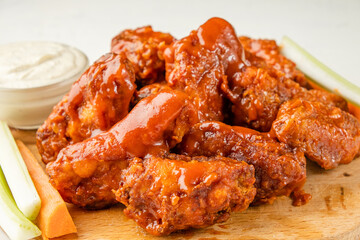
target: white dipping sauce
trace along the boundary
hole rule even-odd
[[[87,58],[81,51],[66,45],[50,42],[18,42],[4,45],[0,45],[0,87],[5,88],[30,88],[53,84],[72,77],[82,71],[88,63]]]
[[[69,46],[57,43],[49,42],[19,42],[4,45],[0,45],[0,120],[6,121],[10,126],[23,129],[37,129],[49,115],[53,108],[70,89],[73,82],[77,80],[86,69],[88,65],[88,58],[79,50]]]

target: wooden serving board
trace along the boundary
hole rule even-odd
[[[306,205],[299,207],[292,207],[290,198],[284,197],[279,198],[271,205],[264,205],[250,208],[243,213],[233,213],[227,222],[219,224],[203,229],[183,231],[166,237],[155,237],[148,234],[131,220],[126,218],[122,212],[124,208],[121,204],[109,209],[97,211],[86,211],[69,204],[68,208],[78,229],[78,234],[71,234],[55,240],[84,239],[88,240],[123,239],[145,239],[168,240],[179,239],[188,240],[192,239],[207,240],[230,239],[254,240],[307,239],[360,239],[360,173],[360,158],[347,165],[342,165],[333,170],[324,171],[312,162],[308,162],[307,173],[307,181],[305,185],[305,191],[312,194],[312,200]],[[35,131],[25,131],[13,130],[13,135],[24,142],[40,161],[40,157],[35,145]]]

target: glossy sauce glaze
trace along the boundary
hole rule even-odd
[[[255,167],[255,173],[256,179],[255,186],[258,190],[253,204],[258,204],[267,202],[272,203],[277,196],[285,195],[289,196],[294,191],[301,189],[306,179],[306,161],[303,153],[299,151],[291,149],[287,145],[280,143],[264,134],[251,129],[235,126],[231,126],[218,122],[205,122],[193,126],[179,146],[179,153],[191,156],[214,156],[218,155],[231,158],[251,164]]]
[[[148,232],[154,235],[164,235],[174,231],[193,227],[197,228],[204,227],[226,220],[229,216],[230,211],[242,211],[246,209],[254,197],[256,192],[253,184],[255,180],[253,167],[245,163],[222,157],[206,158],[191,158],[177,155],[171,156],[167,158],[152,157],[146,160],[136,159],[130,162],[130,166],[123,173],[120,188],[116,193],[117,199],[126,206],[124,213],[135,221]]]
[[[120,120],[127,115],[132,97],[136,88],[135,81],[134,71],[128,60],[123,55],[113,54],[106,54],[97,61],[75,82],[67,95],[54,107],[53,111],[45,122],[37,131],[37,146],[44,162],[49,162],[55,160],[59,151],[63,148],[70,144],[76,143],[107,130]]]
[[[234,29],[231,24],[223,19],[219,18],[212,18],[202,25],[201,25],[197,31],[197,35],[199,39],[200,44],[206,48],[217,53],[220,57],[224,66],[226,74],[229,79],[234,79],[240,74],[243,67],[250,64],[245,58],[245,53],[243,48],[236,34]]]
[[[165,50],[166,72],[166,80],[169,86],[175,89],[185,92],[189,97],[191,102],[198,108],[198,116],[200,121],[211,120],[223,120],[223,98],[221,92],[221,86],[225,79],[225,74],[223,66],[218,55],[200,44],[196,31],[193,31],[190,35],[176,42]]]
[[[211,120],[220,121],[224,121],[224,100],[223,91],[227,92],[228,84],[228,79],[232,80],[238,77],[246,63],[245,57],[245,53],[240,43],[232,26],[225,20],[218,18],[212,18],[202,25],[195,31],[191,31],[190,35],[174,43],[165,50],[166,74],[166,79],[169,85],[176,89],[184,90],[187,93],[199,110],[199,118],[202,122]]]
[[[114,204],[115,197],[111,189],[117,189],[121,170],[127,166],[129,160],[135,157],[145,158],[148,155],[156,155],[161,156],[177,143],[181,141],[182,137],[194,123],[198,121],[196,113],[191,105],[187,101],[186,95],[181,92],[171,91],[163,91],[139,102],[125,118],[120,121],[108,131],[79,143],[73,144],[61,150],[56,160],[47,165],[47,171],[51,178],[52,183],[59,191],[65,200],[86,208],[100,208],[105,206]],[[109,171],[105,174],[103,173],[104,169]],[[117,176],[112,180],[109,176]]]

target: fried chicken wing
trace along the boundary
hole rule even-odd
[[[299,85],[291,80],[286,78],[282,78],[278,79],[271,76],[265,69],[254,67],[248,67],[242,71],[241,77],[229,83],[229,91],[227,92],[227,96],[233,104],[232,108],[233,116],[233,124],[241,126],[246,126],[264,132],[269,131],[272,123],[275,120],[277,112],[281,104],[295,95],[301,90]]]
[[[117,53],[124,53],[127,57],[134,65],[137,82],[138,85],[143,86],[157,81],[160,79],[164,79],[165,71],[165,66],[163,54],[165,48],[171,44],[175,40],[169,33],[154,32],[151,26],[146,26],[132,30],[124,30],[112,39],[111,47],[111,51]]]
[[[50,177],[51,182],[59,192],[65,201],[70,202],[82,207],[96,209],[111,205],[116,203],[115,196],[112,190],[118,188],[122,170],[128,165],[128,160],[137,157],[143,158],[148,155],[161,155],[167,152],[177,143],[181,141],[182,137],[193,124],[198,121],[197,114],[187,100],[187,96],[183,92],[169,91],[162,91],[157,94],[144,99],[137,104],[126,117],[116,124],[108,131],[86,140],[69,146],[61,150],[56,161],[48,163],[46,170]]]
[[[300,190],[306,179],[306,161],[303,153],[296,149],[292,149],[285,144],[280,143],[264,134],[253,130],[241,127],[231,126],[218,122],[206,122],[197,124],[185,135],[183,140],[178,147],[179,153],[191,156],[216,156],[218,155],[231,158],[251,164],[255,167],[255,172],[257,193],[253,204],[273,202],[277,196],[285,195],[289,196],[292,192]]]
[[[174,88],[185,91],[193,102],[199,108],[199,119],[202,121],[211,121],[209,120],[222,121],[224,118],[224,100],[222,88],[227,88],[227,79],[237,78],[239,71],[244,67],[244,51],[238,39],[232,26],[228,22],[223,19],[217,18],[211,18],[197,29],[191,32],[190,35],[174,43],[165,51],[166,71],[166,79],[169,85]]]
[[[110,53],[103,56],[92,65],[73,85],[69,93],[56,105],[48,118],[41,127],[37,130],[37,146],[44,162],[47,163],[55,160],[60,150],[70,144],[76,143],[107,130],[128,114],[130,101],[136,88],[134,71],[132,66],[125,56]]]
[[[166,79],[169,86],[175,89],[184,91],[193,103],[198,109],[198,113],[200,121],[211,120],[223,120],[223,98],[221,94],[220,89],[225,77],[224,68],[217,54],[207,49],[200,44],[200,40],[197,35],[197,32],[193,31],[190,35],[176,42],[169,48],[165,51],[166,69]]]
[[[239,40],[233,27],[230,23],[223,19],[214,17],[210,19],[203,24],[199,28],[196,32],[196,34],[199,39],[200,44],[207,49],[217,54],[221,60],[221,62],[224,66],[226,77],[231,81],[239,77],[239,75],[244,66],[249,66],[251,63],[245,59],[245,51]]]
[[[297,83],[277,72],[270,72],[266,69],[254,67],[253,66],[244,68],[239,78],[229,82],[229,87],[226,92],[226,96],[232,102],[233,124],[252,128],[262,132],[270,131],[272,123],[275,119],[281,104],[291,99],[300,98],[312,101],[320,101],[335,106],[340,107],[345,110],[347,109],[347,104],[344,99],[334,94],[319,90],[308,90],[302,87]]]
[[[261,39],[252,39],[242,35],[239,39],[244,49],[248,51],[252,54],[259,58],[263,59],[268,66],[285,74],[285,77],[290,79],[296,82],[303,87],[307,87],[308,85],[305,75],[300,71],[296,69],[296,64],[291,61],[281,54],[280,53],[280,49],[275,40]]]
[[[280,141],[285,143],[293,147],[298,148],[305,152],[306,157],[316,162],[322,167],[326,169],[330,169],[335,168],[338,164],[349,163],[359,154],[360,146],[360,123],[354,116],[335,107],[326,105],[319,102],[312,102],[296,99],[283,104],[280,109],[277,117],[272,126],[272,130]]]
[[[143,161],[136,158],[130,162],[130,166],[123,172],[120,184],[120,188],[116,193],[117,199],[126,206],[124,212],[128,217],[133,219],[148,232],[154,235],[166,235],[178,230],[190,228],[202,228],[228,219],[231,211],[242,211],[246,209],[254,198],[256,190],[253,186],[255,180],[253,167],[243,162],[218,156],[210,159],[204,157],[196,158],[187,158],[181,157],[182,161],[164,158],[152,157]]]

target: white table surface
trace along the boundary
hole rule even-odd
[[[283,35],[287,35],[293,39],[327,65],[350,81],[360,86],[360,0],[316,0],[294,1],[277,0],[273,1],[262,0],[258,1],[245,0],[241,1],[212,0],[204,1],[191,0],[173,1],[126,1],[104,0],[99,1],[83,0],[41,0],[32,1],[16,0],[0,0],[0,44],[17,41],[32,40],[45,40],[62,42],[79,48],[88,55],[91,63],[109,50],[111,38],[124,29],[148,25],[152,25],[155,30],[169,32],[178,38],[185,36],[193,29],[195,29],[209,18],[215,16],[224,18],[234,25],[238,35],[247,35],[252,37],[269,38],[280,40]]]

